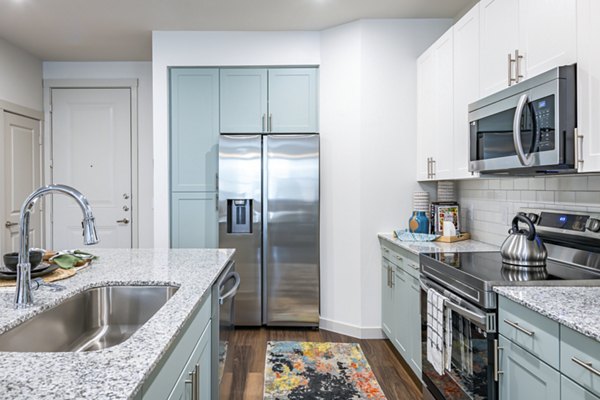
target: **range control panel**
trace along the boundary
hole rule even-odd
[[[600,238],[600,214],[584,212],[578,212],[559,210],[533,209],[521,209],[520,214],[527,216],[534,224],[537,230],[542,231],[554,232],[566,234],[573,234],[581,236]]]

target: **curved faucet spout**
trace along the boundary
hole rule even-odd
[[[70,196],[79,204],[83,214],[83,220],[82,224],[83,228],[84,244],[89,245],[96,244],[99,240],[96,233],[94,217],[89,203],[86,197],[79,191],[69,186],[57,184],[41,187],[29,195],[23,204],[20,211],[19,228],[19,251],[17,271],[17,288],[15,296],[15,307],[20,308],[30,306],[33,301],[31,291],[31,268],[29,260],[29,229],[30,215],[37,200],[47,194],[54,193],[58,193]]]

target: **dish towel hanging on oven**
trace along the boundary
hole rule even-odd
[[[451,335],[452,331],[451,326],[451,311],[444,306],[446,298],[433,289],[429,288],[427,292],[427,359],[438,374],[443,375],[445,370],[450,368],[452,338]]]

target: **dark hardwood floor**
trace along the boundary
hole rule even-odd
[[[230,391],[221,393],[221,400],[262,400],[263,383],[266,354],[266,345],[268,341],[301,341],[324,342],[354,342],[359,343],[378,381],[388,400],[422,400],[421,387],[413,380],[414,376],[410,373],[389,341],[385,340],[361,340],[331,332],[323,330],[302,330],[259,328],[237,328],[230,338],[228,350],[228,354],[223,377],[225,387],[230,387]]]

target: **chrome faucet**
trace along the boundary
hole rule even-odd
[[[29,231],[30,215],[37,200],[47,194],[54,193],[61,193],[72,197],[79,205],[83,213],[84,218],[82,223],[84,240],[84,245],[92,245],[98,243],[99,240],[96,233],[95,226],[94,217],[89,203],[85,196],[74,188],[64,185],[50,185],[41,187],[28,196],[22,206],[20,211],[19,228],[19,250],[15,299],[15,308],[24,308],[30,306],[33,302],[31,282],[31,265],[29,261]]]

